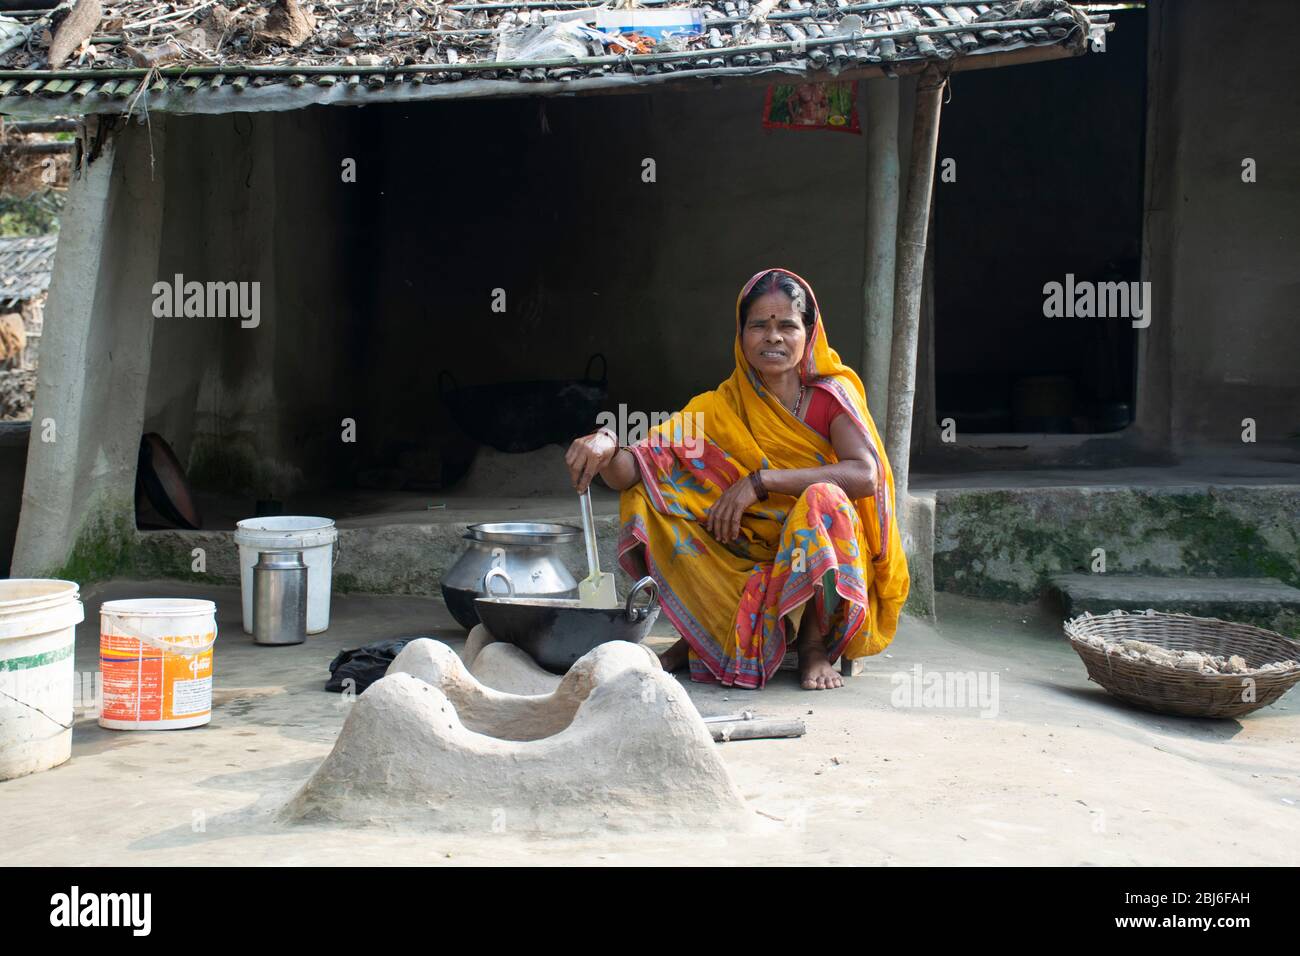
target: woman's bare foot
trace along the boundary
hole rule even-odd
[[[679,638],[671,647],[659,655],[659,661],[665,672],[671,673],[685,668],[688,664],[689,646],[685,638]]]
[[[843,686],[843,681],[837,669],[828,659],[823,638],[808,636],[801,637],[798,642],[798,653],[801,684],[804,689],[814,690],[835,689]]]

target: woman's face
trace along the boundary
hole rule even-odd
[[[741,335],[742,352],[752,368],[767,377],[776,376],[796,368],[803,357],[806,340],[806,331],[801,317],[790,298],[784,292],[774,291],[761,296],[752,303],[747,313]]]

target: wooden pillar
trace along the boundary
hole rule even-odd
[[[864,284],[864,328],[861,366],[869,408],[879,427],[886,424],[893,328],[895,268],[900,179],[898,145],[899,81],[895,79],[872,79],[864,82],[867,164],[865,223],[866,229]]]
[[[916,96],[906,202],[901,213],[894,301],[886,446],[895,481],[896,497],[901,513],[908,487],[918,336],[925,258],[941,108],[947,77],[932,66],[919,79]]]
[[[928,227],[919,322],[916,367],[917,384],[914,399],[912,420],[914,428],[911,445],[913,455],[921,457],[932,448],[939,435],[939,427],[936,420],[935,305],[935,267],[936,243],[943,241],[935,232],[935,209],[932,201]]]

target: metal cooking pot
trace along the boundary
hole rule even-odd
[[[658,590],[654,578],[647,576],[636,583],[622,607],[608,608],[581,607],[577,599],[553,599],[516,596],[510,576],[500,569],[491,569],[486,574],[488,591],[495,580],[504,581],[509,596],[477,598],[474,605],[482,622],[495,639],[518,646],[548,671],[562,675],[581,657],[600,644],[618,640],[639,643],[646,637],[659,614]],[[644,607],[635,606],[638,596],[649,595]]]
[[[442,595],[451,614],[462,627],[469,629],[480,622],[474,604],[476,598],[488,595],[484,578],[491,568],[503,568],[521,595],[556,598],[576,596],[577,582],[559,557],[564,546],[581,536],[581,530],[571,525],[535,522],[497,522],[471,525],[463,536],[470,544],[441,580]]]

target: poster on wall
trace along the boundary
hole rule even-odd
[[[769,129],[828,130],[861,134],[861,129],[856,104],[856,83],[850,80],[820,83],[774,84],[768,87],[762,125]]]

